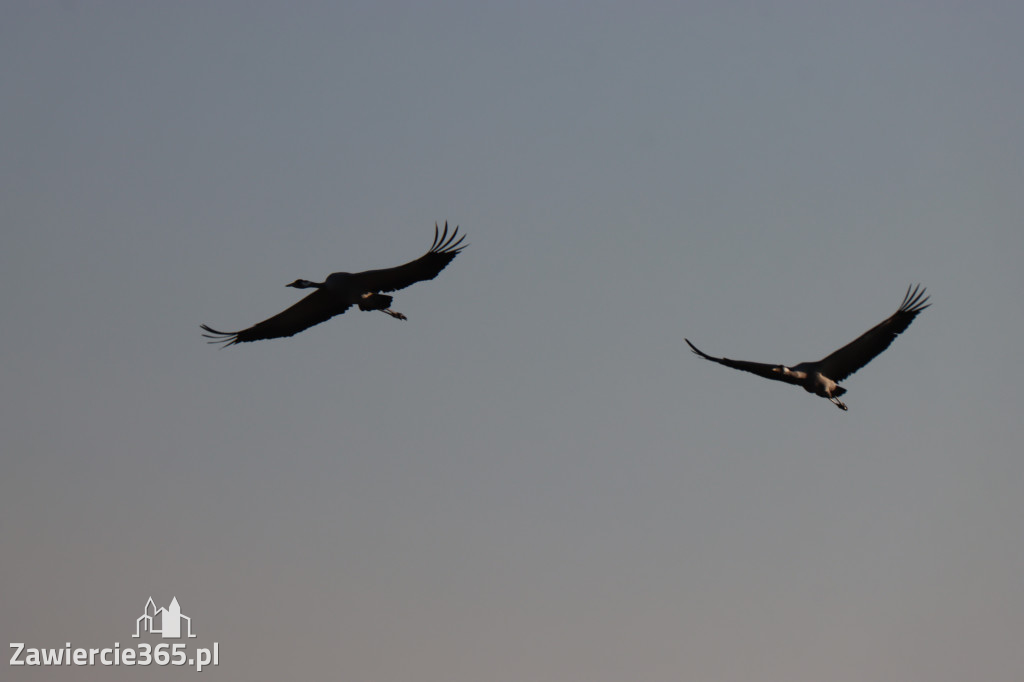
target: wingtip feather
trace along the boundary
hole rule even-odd
[[[211,339],[207,344],[224,344],[220,347],[222,348],[239,343],[238,332],[231,333],[219,331],[212,328],[207,325],[203,324],[199,326],[208,333],[202,335],[204,338]]]
[[[449,236],[449,231],[448,222],[446,221],[443,231],[435,221],[435,238],[428,253],[458,253],[469,244],[462,244],[466,235],[459,236],[459,226],[457,225]]]
[[[920,312],[930,306],[930,295],[926,295],[927,289],[919,284],[913,284],[908,287],[907,292],[898,310],[899,312],[916,313]]]

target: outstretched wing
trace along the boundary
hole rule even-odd
[[[735,360],[710,356],[701,351],[692,344],[688,339],[684,339],[691,348],[694,353],[703,358],[735,369],[752,373],[763,377],[769,379],[781,381],[793,384],[800,384],[799,380],[791,376],[776,371],[779,365],[775,365],[755,362]]]
[[[324,288],[315,291],[284,311],[247,329],[236,332],[222,332],[211,328],[205,324],[200,327],[208,333],[202,335],[212,340],[207,343],[224,343],[224,347],[239,343],[292,336],[308,328],[323,322],[334,316],[345,312],[352,304],[340,301]]]
[[[370,292],[389,292],[403,289],[417,282],[433,279],[445,268],[466,245],[459,246],[465,237],[464,235],[456,240],[458,233],[458,225],[449,237],[448,233],[447,221],[442,233],[435,223],[435,239],[427,253],[415,260],[400,266],[357,273],[353,276],[360,290]]]
[[[908,290],[898,310],[890,317],[865,333],[855,340],[826,357],[818,363],[820,372],[834,381],[840,382],[867,364],[890,346],[897,336],[906,330],[918,314],[931,305],[927,302],[931,296],[925,296],[926,289],[914,284]]]

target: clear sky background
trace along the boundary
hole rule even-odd
[[[189,646],[220,645],[220,666],[202,673],[209,680],[325,679],[434,682],[693,680],[1017,682],[1024,678],[1024,480],[1020,342],[1024,335],[1024,4],[1009,2],[270,3],[5,2],[0,9],[0,319],[4,319],[0,361],[0,641],[38,647],[126,647],[148,596],[164,607],[176,596],[198,635]],[[282,310],[302,296],[287,281],[401,264],[422,254],[445,219],[467,232],[470,245],[437,279],[398,293],[394,307],[410,320],[353,311],[293,338],[218,349],[201,339],[199,324],[239,330]],[[689,353],[684,335],[711,354],[785,364],[819,359],[892,314],[912,281],[926,285],[934,303],[884,355],[846,381],[849,413],[799,389],[706,363]],[[67,680],[193,679],[194,672],[99,668],[62,670]],[[53,670],[10,669],[4,679],[55,679]]]

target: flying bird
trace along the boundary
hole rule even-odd
[[[924,296],[926,289],[914,284],[913,290],[909,287],[901,305],[893,315],[845,346],[816,362],[804,362],[791,367],[714,357],[706,354],[693,345],[688,339],[684,339],[695,354],[728,367],[753,373],[766,378],[802,386],[806,391],[828,399],[843,411],[849,408],[839,399],[847,390],[837,384],[850,376],[888,348],[898,335],[905,331],[919,313],[929,306],[929,296]]]
[[[284,311],[247,329],[236,332],[223,332],[201,324],[209,343],[223,343],[225,347],[235,344],[266,339],[289,337],[342,313],[355,304],[362,310],[378,310],[400,320],[408,319],[401,313],[390,309],[393,297],[380,292],[391,292],[406,288],[417,282],[434,279],[468,244],[461,245],[465,235],[457,239],[458,225],[449,237],[447,221],[442,233],[435,222],[435,239],[427,253],[415,260],[397,267],[353,273],[341,272],[330,274],[323,283],[299,279],[285,286],[301,289],[315,288],[314,292]]]

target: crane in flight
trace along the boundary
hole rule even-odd
[[[285,286],[301,289],[315,288],[314,292],[282,312],[248,328],[237,332],[223,332],[201,324],[204,338],[213,339],[207,343],[223,343],[223,348],[238,343],[292,336],[344,312],[354,304],[361,310],[378,310],[400,320],[408,319],[401,313],[390,309],[393,297],[380,292],[391,292],[406,288],[417,282],[434,279],[468,244],[461,245],[465,235],[457,239],[458,225],[449,237],[447,221],[442,233],[435,222],[435,237],[431,248],[420,258],[396,267],[355,273],[339,272],[330,274],[323,283],[299,279]]]
[[[850,376],[888,348],[898,335],[905,331],[921,311],[930,306],[924,288],[914,284],[913,290],[909,287],[901,305],[894,314],[845,346],[816,362],[805,362],[793,366],[777,365],[713,357],[702,352],[688,340],[684,339],[695,354],[705,359],[736,369],[752,373],[770,379],[786,382],[803,387],[806,391],[828,399],[843,411],[849,408],[839,399],[847,390],[837,384]]]

